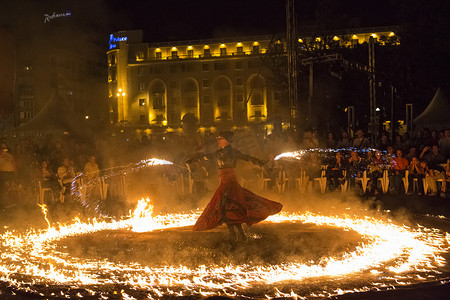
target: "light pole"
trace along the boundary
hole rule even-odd
[[[120,95],[121,97],[121,102],[120,100],[121,104],[121,121],[124,121],[124,105],[123,100],[124,102],[124,97],[126,94],[120,87],[118,90],[117,96],[119,100]],[[118,110],[119,108],[119,103],[118,105]]]

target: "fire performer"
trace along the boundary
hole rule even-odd
[[[197,231],[210,230],[224,223],[227,224],[230,234],[231,241],[247,240],[242,227],[242,222],[250,226],[263,220],[269,216],[280,212],[282,208],[282,204],[263,198],[240,186],[235,175],[235,170],[238,159],[248,161],[258,165],[262,166],[267,162],[242,153],[236,149],[232,148],[230,144],[234,133],[226,131],[219,134],[217,137],[219,148],[215,153],[197,155],[187,160],[188,169],[194,161],[216,158],[217,159],[220,183],[214,195],[195,224],[193,230]]]

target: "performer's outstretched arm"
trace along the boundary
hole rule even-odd
[[[235,150],[236,152],[236,157],[239,159],[251,162],[260,166],[262,166],[268,162],[266,160],[262,160],[252,156],[245,154],[244,154],[237,150]]]

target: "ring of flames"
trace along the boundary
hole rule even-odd
[[[339,228],[346,230],[354,230],[369,240],[367,244],[358,247],[353,251],[340,258],[326,258],[317,264],[288,263],[267,266],[231,265],[222,267],[212,266],[199,266],[193,269],[181,266],[150,267],[137,264],[122,264],[104,260],[80,259],[56,250],[55,242],[67,237],[107,230],[127,229],[138,232],[166,229],[193,225],[200,212],[181,214],[171,214],[152,216],[152,206],[149,199],[142,199],[129,217],[118,221],[105,221],[93,220],[89,222],[78,220],[71,224],[54,227],[39,231],[30,231],[22,235],[14,232],[7,232],[0,235],[3,250],[0,262],[0,280],[6,281],[19,288],[29,289],[32,284],[49,284],[79,286],[85,286],[111,284],[121,284],[149,291],[149,295],[160,296],[164,294],[185,295],[199,294],[206,295],[218,294],[231,295],[258,285],[273,285],[273,294],[267,297],[296,296],[295,292],[283,293],[277,289],[277,285],[289,281],[301,282],[305,279],[323,277],[337,278],[343,275],[361,272],[368,272],[376,277],[385,276],[400,276],[395,280],[397,284],[408,284],[409,276],[426,280],[436,279],[446,261],[441,255],[449,250],[450,235],[446,232],[419,226],[415,228],[395,224],[389,220],[384,221],[370,217],[332,216],[324,216],[309,212],[301,213],[290,213],[284,212],[268,218],[266,222],[299,222]],[[347,291],[339,290],[326,291],[324,295],[331,295],[383,287],[387,284],[373,281],[370,288]],[[27,282],[16,278],[19,276],[30,278]],[[416,273],[429,274],[422,278]],[[387,262],[391,262],[389,267],[383,266]],[[415,275],[403,275],[416,271]]]

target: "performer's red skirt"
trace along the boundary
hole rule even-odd
[[[251,225],[259,222],[265,219],[269,216],[280,212],[282,208],[282,204],[266,199],[255,194],[245,188],[241,187],[237,181],[234,168],[219,169],[220,183],[214,195],[192,229],[196,231],[210,230],[224,223],[229,224],[237,224],[244,223]]]

